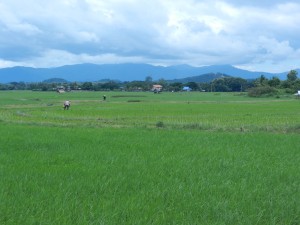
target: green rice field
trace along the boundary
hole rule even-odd
[[[155,94],[148,92],[69,92],[61,94],[52,92],[12,91],[1,91],[0,99],[0,224],[101,224],[105,225],[128,224],[142,225],[146,224],[233,225],[300,225],[300,100],[288,95],[279,97],[259,98],[251,98],[243,93],[167,93]],[[71,110],[63,110],[63,100],[71,100]],[[107,95],[107,101],[102,100],[103,95]]]

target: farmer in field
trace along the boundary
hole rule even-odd
[[[103,101],[106,101],[106,95],[103,95]]]
[[[70,106],[70,104],[71,104],[69,100],[66,100],[64,103],[64,110],[68,109],[66,110],[68,110]]]

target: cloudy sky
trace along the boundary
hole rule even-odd
[[[294,0],[183,0],[35,0],[0,0],[0,68],[16,66],[51,67],[81,63],[94,63],[98,64],[113,63],[147,63],[155,65],[168,65],[187,64],[195,66],[227,64],[254,71],[275,72],[282,72],[300,68],[300,0]]]

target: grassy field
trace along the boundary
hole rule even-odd
[[[278,98],[250,98],[243,94],[223,93],[168,93],[156,94],[150,93],[102,92],[73,92],[62,94],[51,92],[35,92],[16,91],[0,93],[0,224],[231,224],[273,224],[296,225],[300,224],[300,138],[300,101],[289,96],[282,96]],[[71,109],[65,112],[61,106],[66,99],[71,100]],[[107,101],[102,101],[103,94],[107,95]]]

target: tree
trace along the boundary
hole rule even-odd
[[[152,83],[153,80],[151,76],[147,76],[145,79],[145,82],[148,83]]]
[[[178,91],[181,91],[183,87],[183,84],[180,82],[174,82],[176,83],[171,83],[169,86],[170,91],[176,91],[174,92]]]
[[[166,80],[162,78],[160,79],[155,83],[161,85],[162,85],[164,90],[168,90],[168,84]]]
[[[8,85],[6,84],[1,84],[0,82],[0,90],[7,90],[8,89]]]
[[[82,85],[82,89],[85,90],[92,90],[93,89],[93,85],[92,82],[84,82]]]
[[[268,86],[268,79],[263,75],[262,75],[257,79],[256,79],[254,83],[256,87],[257,85],[257,87],[260,86]]]
[[[224,78],[216,78],[218,79],[214,79],[212,82],[213,91],[218,92],[225,92],[229,91],[229,90],[228,86],[227,86]]]
[[[153,80],[151,76],[147,76],[145,79],[145,80],[144,84],[145,82],[144,88],[150,90],[151,89],[153,84]]]
[[[132,81],[127,83],[126,84],[126,90],[129,91],[145,91],[149,90],[149,89],[145,82],[143,81]]]
[[[199,89],[199,85],[195,82],[189,82],[184,85],[189,87],[194,91],[198,91]]]
[[[295,70],[291,70],[287,75],[287,80],[283,82],[282,83],[282,87],[286,89],[284,90],[288,93],[292,93],[297,90],[297,87],[294,85],[296,84],[298,79],[297,78],[297,71]]]
[[[74,82],[70,83],[70,86],[71,90],[77,90],[79,86],[77,83],[78,82]]]
[[[231,77],[226,77],[228,78],[224,78],[225,84],[228,87],[229,91],[236,92],[240,92],[244,91],[245,87],[246,89],[247,84],[247,80],[241,78]]]
[[[105,83],[101,85],[101,88],[104,90],[109,90],[111,91],[119,88],[119,84],[113,81],[112,81]]]
[[[280,79],[277,77],[271,77],[273,78],[268,81],[268,85],[272,87],[279,87],[281,83]]]
[[[291,82],[293,82],[297,80],[297,76],[298,72],[295,70],[291,70],[287,75],[287,80]]]

